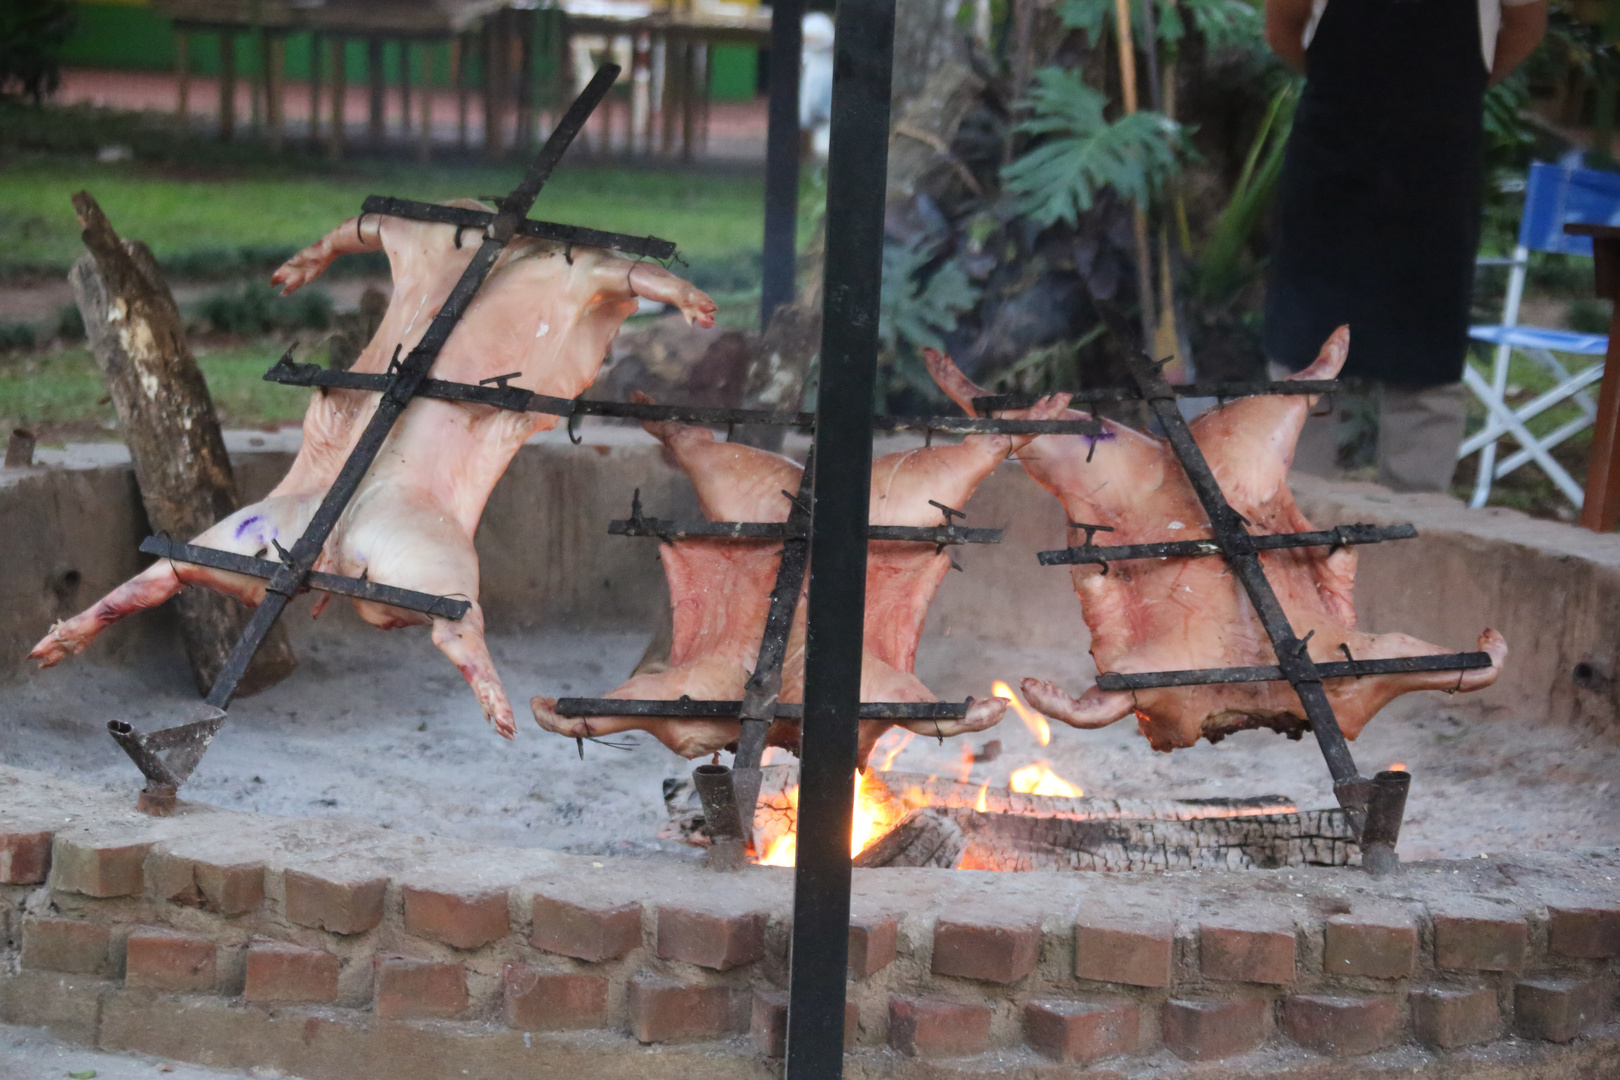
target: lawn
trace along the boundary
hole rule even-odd
[[[0,354],[0,431],[20,425],[35,430],[45,444],[100,438],[117,438],[115,414],[93,358],[84,347]],[[311,391],[264,382],[263,375],[282,351],[275,341],[267,339],[242,345],[196,348],[197,361],[207,380],[218,416],[226,427],[245,427],[301,421]]]
[[[82,250],[69,196],[80,189],[91,191],[122,236],[146,240],[162,263],[183,265],[207,254],[255,249],[276,251],[300,248],[356,212],[366,194],[381,193],[430,201],[506,192],[520,178],[520,167],[430,167],[367,162],[340,169],[293,171],[280,166],[200,168],[135,162],[101,163],[89,157],[13,152],[0,157],[0,278],[25,271],[64,271]],[[654,234],[677,242],[682,257],[697,266],[718,268],[754,265],[762,238],[762,182],[755,177],[570,165],[560,168],[546,187],[530,216],[638,235]]]

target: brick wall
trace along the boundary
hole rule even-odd
[[[640,1056],[644,1075],[717,1075],[770,1076],[783,1049],[790,873],[761,867],[722,877],[688,864],[569,857],[546,851],[481,849],[330,822],[293,821],[198,809],[162,820],[130,813],[126,799],[20,770],[0,769],[0,1021],[46,1025],[81,1041],[239,1067],[258,1064],[313,1078],[354,1074],[356,1063],[405,1078],[437,1076],[448,1053],[472,1076],[505,1076],[542,1046],[556,1075],[581,1075],[571,1052]],[[913,1075],[912,1058],[978,1075],[1025,1075],[1046,1059],[1073,1064],[1136,1058],[1173,1075],[1188,1062],[1227,1061],[1240,1068],[1257,1050],[1313,1076],[1395,1046],[1447,1076],[1498,1040],[1535,1068],[1620,1052],[1620,1025],[1610,1025],[1620,966],[1619,852],[1411,865],[1393,879],[1334,869],[1135,875],[1000,875],[930,870],[858,872],[852,921],[847,1042],[861,1076]]]

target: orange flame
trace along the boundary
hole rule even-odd
[[[896,744],[888,750],[883,762],[877,767],[878,771],[887,771],[891,770],[896,759],[915,736],[914,732],[904,728],[894,728],[882,738],[886,739],[891,733],[899,733],[900,737]],[[880,743],[884,740],[880,739]]]
[[[1406,772],[1407,768],[1405,762],[1396,762],[1390,764],[1388,767],[1388,771],[1399,772]]]
[[[1027,707],[1006,682],[999,680],[993,683],[991,691],[993,696],[1007,701],[1010,707],[1020,718],[1034,735],[1039,745],[1044,746],[1049,745],[1051,738],[1050,727],[1045,717]]]
[[[881,796],[869,788],[867,781],[874,773],[870,770],[856,775],[854,813],[851,840],[851,856],[859,854],[867,845],[887,831],[892,822],[885,820],[880,828],[879,820],[884,807]],[[763,855],[757,860],[759,865],[792,867],[796,859],[796,830],[789,830],[772,841]],[[788,790],[787,799],[796,817],[798,806],[798,789]]]
[[[989,784],[987,780],[980,789],[978,793],[975,808],[976,811],[982,813],[988,812],[988,806],[987,795]]]
[[[1069,783],[1056,774],[1043,762],[1027,766],[1014,772],[1009,780],[1009,787],[1015,792],[1047,796],[1078,797],[1083,796],[1083,790]]]

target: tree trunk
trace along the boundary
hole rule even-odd
[[[121,241],[92,197],[84,191],[72,196],[89,253],[74,264],[70,276],[91,347],[117,412],[151,528],[188,540],[237,509],[238,501],[232,471],[205,381],[186,342],[178,310],[149,250],[139,242]],[[207,693],[247,620],[247,610],[230,598],[200,589],[186,589],[177,598],[185,649],[200,691]],[[286,676],[297,664],[284,631],[277,626],[260,649],[237,695],[268,687]]]

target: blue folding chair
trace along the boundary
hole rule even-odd
[[[1465,365],[1463,381],[1488,410],[1486,426],[1461,444],[1458,459],[1480,453],[1479,467],[1470,507],[1484,506],[1493,482],[1533,460],[1578,508],[1582,505],[1583,490],[1548,451],[1594,423],[1597,408],[1586,389],[1602,380],[1607,337],[1518,324],[1530,250],[1592,257],[1591,238],[1566,235],[1562,227],[1568,223],[1620,224],[1620,174],[1537,162],[1532,165],[1526,187],[1526,201],[1517,247],[1510,259],[1482,258],[1479,265],[1510,265],[1511,270],[1501,324],[1471,327],[1470,338],[1496,346],[1489,382],[1472,363]],[[1517,350],[1550,373],[1557,380],[1554,388],[1515,408],[1506,402],[1510,358]],[[1581,414],[1540,437],[1529,431],[1526,422],[1566,400],[1575,403]],[[1515,452],[1497,461],[1497,440],[1510,435],[1519,446]],[[1573,372],[1556,355],[1599,359]]]

